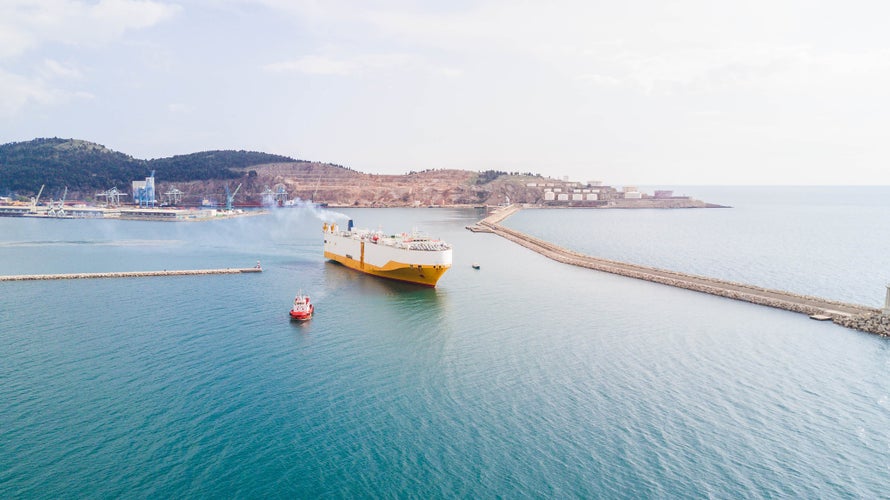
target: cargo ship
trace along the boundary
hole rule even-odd
[[[324,257],[350,268],[368,274],[384,278],[434,287],[442,276],[452,265],[452,246],[440,240],[434,239],[416,232],[387,235],[380,231],[359,230],[354,228],[351,219],[346,230],[340,230],[336,223],[324,223]]]

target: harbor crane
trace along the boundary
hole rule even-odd
[[[164,193],[168,205],[178,205],[181,203],[183,192],[176,188],[174,188]]]
[[[41,195],[44,189],[45,185],[41,185],[41,187],[36,197],[32,199],[32,203],[30,211],[32,213],[36,213],[37,211],[37,206]]]
[[[67,196],[67,185],[64,189],[62,197],[57,204],[51,199],[48,211],[47,212],[47,216],[56,217],[65,217],[64,203]]]
[[[235,191],[230,194],[230,191],[228,185],[226,185],[226,210],[230,212],[233,208],[233,204],[234,198],[240,189],[242,185],[239,184]]]
[[[109,206],[120,206],[120,196],[127,196],[127,194],[120,191],[115,187],[114,187],[109,190],[102,192],[96,193],[96,197],[106,197],[106,204]]]

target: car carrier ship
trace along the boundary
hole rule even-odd
[[[452,245],[416,232],[387,235],[380,231],[359,230],[354,228],[352,220],[349,220],[347,230],[340,230],[336,223],[324,223],[324,257],[350,268],[364,273],[384,278],[434,287],[442,276],[452,265]]]

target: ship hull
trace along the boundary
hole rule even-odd
[[[434,287],[449,267],[415,265],[390,261],[384,267],[379,267],[366,263],[362,265],[360,261],[330,252],[325,252],[325,258],[339,263],[351,269],[371,275],[384,278]]]
[[[436,251],[408,250],[391,247],[380,243],[329,233],[325,235],[324,257],[357,271],[377,277],[433,287],[451,266],[452,260],[452,249]]]

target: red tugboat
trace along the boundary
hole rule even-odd
[[[314,305],[312,304],[308,295],[303,295],[302,291],[294,298],[293,306],[289,313],[292,320],[303,321],[309,320],[312,316],[314,311]]]

